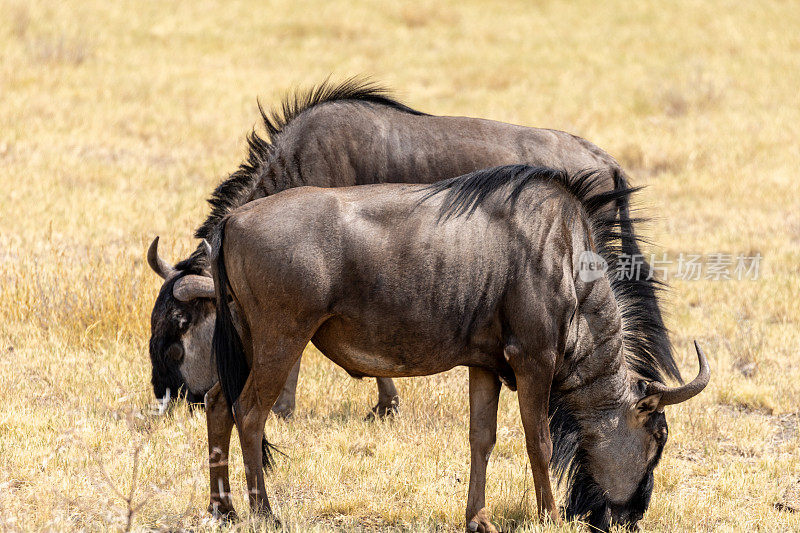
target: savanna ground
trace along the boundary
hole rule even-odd
[[[800,179],[800,32],[800,5],[792,2],[505,2],[496,7],[464,0],[425,5],[412,3],[187,1],[85,2],[0,0],[0,351],[0,529],[213,529],[207,515],[205,416],[181,406],[162,416],[153,415],[147,349],[150,310],[160,281],[144,263],[145,247],[156,234],[162,236],[162,253],[176,261],[196,246],[190,233],[205,215],[204,197],[243,159],[245,133],[257,123],[256,97],[271,105],[289,88],[366,72],[390,86],[410,105],[431,113],[472,115],[569,131],[590,139],[618,157],[637,184],[648,185],[638,198],[653,220],[645,229],[661,254],[762,254],[758,281],[671,280],[667,318],[685,377],[697,371],[690,340],[699,339],[712,359],[713,380],[705,393],[688,403],[668,409],[671,437],[657,474],[653,503],[642,524],[648,531],[800,530],[800,402]],[[373,380],[354,381],[309,347],[300,379],[297,416],[291,421],[269,420],[266,431],[285,453],[268,485],[279,515],[296,530],[462,530],[468,472],[466,371],[459,369],[431,378],[398,380],[403,409],[391,423],[362,421],[375,396]],[[533,518],[533,489],[514,392],[502,391],[498,442],[489,467],[488,502],[504,529],[540,530]],[[232,452],[236,504],[247,518],[239,443]]]

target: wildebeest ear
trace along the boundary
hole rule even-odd
[[[641,398],[632,408],[632,413],[638,422],[644,423],[649,416],[659,408],[659,403],[662,396],[660,393],[655,393]]]

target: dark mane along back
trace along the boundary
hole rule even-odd
[[[353,77],[339,83],[333,83],[327,80],[307,91],[297,91],[285,97],[280,105],[267,113],[259,103],[259,107],[265,127],[269,136],[270,142],[274,142],[277,135],[293,120],[306,110],[325,103],[345,100],[371,103],[391,107],[415,115],[426,115],[401,103],[392,97],[390,91],[384,87],[367,79],[359,77]]]
[[[622,315],[628,364],[645,379],[663,381],[665,375],[673,375],[674,361],[671,354],[659,350],[666,335],[664,325],[652,313],[653,306],[657,307],[657,297],[662,284],[654,278],[648,279],[644,268],[641,276],[629,276],[628,267],[622,256],[622,241],[639,243],[640,238],[629,229],[640,219],[631,219],[624,213],[614,216],[617,211],[608,207],[617,205],[621,199],[626,202],[638,188],[624,187],[609,191],[597,192],[604,180],[599,171],[587,171],[571,174],[562,170],[522,165],[509,165],[478,171],[459,177],[441,181],[426,187],[427,193],[420,202],[438,194],[445,195],[439,215],[440,221],[455,216],[469,216],[483,203],[501,191],[506,194],[505,201],[513,207],[524,190],[537,182],[545,181],[558,184],[581,203],[592,228],[592,233],[600,253],[609,265],[607,275]]]
[[[367,103],[385,106],[415,115],[425,114],[408,107],[391,97],[389,90],[365,78],[354,77],[338,83],[327,80],[308,90],[300,90],[286,96],[280,105],[267,112],[259,103],[258,105],[268,137],[263,138],[254,130],[247,136],[248,154],[246,159],[234,173],[217,187],[208,200],[211,207],[211,212],[205,221],[198,228],[195,233],[195,238],[208,238],[214,229],[227,214],[255,198],[256,191],[262,180],[263,174],[274,151],[274,142],[286,126],[307,110],[329,102],[346,101]],[[202,250],[197,250],[188,261],[203,268],[205,267]]]

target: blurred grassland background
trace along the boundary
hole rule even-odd
[[[109,528],[214,528],[205,514],[207,491],[204,414],[181,407],[162,417],[153,416],[147,349],[149,314],[160,283],[144,262],[145,248],[155,235],[162,236],[162,254],[177,261],[196,246],[190,235],[206,214],[204,199],[244,158],[246,132],[259,125],[256,99],[273,106],[288,89],[365,73],[386,84],[406,103],[428,113],[477,116],[569,131],[591,140],[619,159],[636,185],[647,185],[638,202],[652,222],[643,228],[659,254],[726,252],[763,255],[758,281],[674,281],[666,300],[668,323],[685,376],[697,371],[689,342],[699,338],[713,364],[713,382],[699,398],[668,410],[671,434],[658,474],[652,505],[642,524],[648,531],[800,531],[800,463],[800,97],[800,3],[786,1],[640,2],[384,2],[38,1],[0,0],[0,355],[0,529],[97,530]],[[362,421],[375,396],[374,380],[354,381],[309,347],[301,376],[296,417],[292,421],[269,420],[267,433],[286,453],[267,486],[280,516],[297,530],[462,531],[468,474],[467,383],[464,368],[428,378],[399,380],[402,411],[392,423]],[[489,468],[488,504],[505,530],[573,531],[580,526],[539,527],[515,394],[503,390],[497,443]],[[247,518],[239,443],[233,450],[234,501]]]

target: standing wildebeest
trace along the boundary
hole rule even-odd
[[[431,183],[488,167],[516,163],[556,167],[571,172],[595,169],[603,191],[627,187],[625,174],[612,157],[588,141],[560,131],[531,128],[472,118],[431,116],[411,109],[388,97],[385,91],[369,84],[352,80],[339,85],[324,83],[316,89],[283,103],[282,112],[262,113],[270,142],[250,134],[248,161],[215,191],[211,199],[212,213],[195,234],[204,239],[223,216],[245,203],[289,188],[307,185],[333,187],[386,182]],[[147,253],[150,266],[165,279],[154,306],[151,321],[150,355],[152,363],[152,382],[156,397],[162,399],[183,391],[191,402],[200,402],[217,379],[209,342],[214,324],[213,285],[202,248],[174,267],[159,257],[155,240]],[[647,379],[680,378],[655,298],[648,299],[652,303],[649,345],[643,348],[641,369]],[[373,411],[380,415],[393,411],[398,395],[391,379],[378,378],[379,400]],[[274,411],[287,416],[293,410],[299,360]],[[635,239],[626,241],[626,253],[639,254]],[[643,284],[637,289],[652,297],[655,282]],[[627,216],[626,198],[621,198],[614,207]]]
[[[495,531],[485,508],[486,463],[495,440],[500,381],[517,390],[540,516],[560,521],[549,477],[549,462],[570,479],[567,517],[588,515],[589,523],[606,530],[612,522],[634,527],[648,506],[653,484],[652,474],[668,436],[663,407],[684,401],[699,393],[708,383],[710,369],[698,345],[700,373],[692,383],[673,389],[641,377],[631,367],[650,367],[652,296],[638,289],[641,281],[618,275],[619,232],[624,232],[628,221],[607,208],[631,193],[630,189],[602,192],[604,185],[594,172],[572,176],[562,171],[518,165],[483,170],[425,187],[401,183],[330,189],[302,187],[252,202],[223,219],[211,237],[217,312],[213,341],[220,381],[206,396],[211,467],[211,510],[217,514],[233,514],[227,470],[230,434],[235,420],[242,448],[251,508],[272,517],[261,468],[263,427],[284,382],[309,341],[351,375],[391,377],[431,375],[460,365],[469,366],[471,471],[466,516],[469,531]],[[584,281],[578,265],[585,251],[597,252],[611,265],[608,273],[593,281]]]

